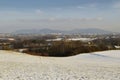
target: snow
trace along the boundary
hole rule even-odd
[[[26,54],[22,54],[17,52],[7,51],[0,51],[0,80],[120,80],[120,50],[112,50],[108,51],[98,52],[82,54],[70,57],[56,58],[54,57],[48,57],[34,56]]]
[[[120,49],[120,46],[115,46],[116,49]]]
[[[96,38],[70,38],[66,40],[75,41],[85,41],[86,42],[94,40]]]
[[[59,41],[64,40],[62,38],[58,38],[56,39],[49,39],[45,41]]]
[[[95,38],[69,38],[65,40],[70,41],[81,41],[86,42],[91,41],[97,39]],[[56,39],[49,39],[45,41],[60,41],[65,39],[61,38],[58,38]]]

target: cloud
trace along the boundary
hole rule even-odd
[[[97,3],[93,3],[91,4],[87,4],[80,6],[75,7],[79,9],[83,9],[96,8],[97,7]]]
[[[118,9],[120,9],[120,1],[118,2],[117,2],[113,4],[113,8]]]
[[[61,10],[63,9],[59,7],[57,7],[53,9],[57,10]]]
[[[47,19],[50,21],[55,21],[56,19],[57,18],[52,18],[54,17]]]
[[[101,17],[98,17],[94,19],[98,21],[102,21],[105,20]]]
[[[97,7],[97,3],[91,3],[93,4],[89,4],[90,9],[91,8],[93,8]]]
[[[86,22],[93,21],[101,21],[105,20],[101,17],[96,17],[94,18],[85,18],[73,19],[69,19],[72,21],[82,21]]]
[[[45,12],[41,11],[43,10],[37,9],[35,11],[36,14],[43,14]]]
[[[82,6],[77,6],[78,9],[82,9],[87,8]]]
[[[50,17],[52,18],[40,19],[17,19],[16,21],[24,23],[37,23],[41,22],[46,23],[47,22],[54,23],[58,22],[57,23],[61,22],[65,23],[63,22],[70,22],[68,23],[75,22],[97,22],[105,20],[101,17],[89,18],[58,18]]]

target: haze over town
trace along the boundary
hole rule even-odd
[[[108,30],[108,31],[119,32],[120,28],[120,23],[119,25],[120,17],[120,1],[118,0],[34,0],[1,0],[0,3],[0,31],[1,33],[12,32],[17,30],[26,29],[40,29],[47,28],[61,30],[68,30],[86,28],[98,28]]]

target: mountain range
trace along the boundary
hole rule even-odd
[[[86,29],[75,29],[67,31],[63,30],[59,30],[47,29],[28,29],[18,30],[12,33],[17,34],[49,34],[56,33],[69,34],[77,33],[84,34],[109,34],[114,32],[109,31],[96,28],[88,28]]]

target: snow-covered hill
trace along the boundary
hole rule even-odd
[[[9,51],[0,51],[0,80],[120,80],[120,50],[110,50],[112,51],[107,51],[91,53],[76,55],[76,56],[60,58],[46,57],[34,56],[20,53]]]

